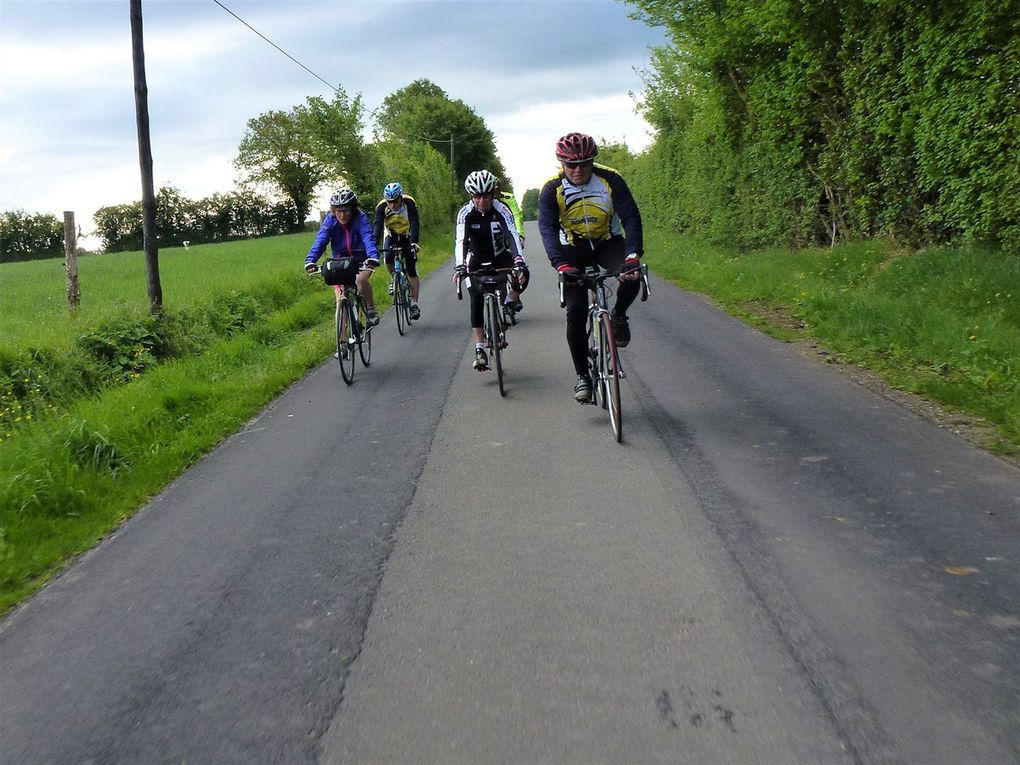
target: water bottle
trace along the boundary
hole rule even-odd
[[[394,272],[399,274],[402,270],[402,257],[394,257]]]

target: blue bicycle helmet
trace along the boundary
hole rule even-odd
[[[384,198],[388,201],[392,201],[400,199],[402,195],[402,188],[400,182],[391,182],[384,187],[383,194]]]

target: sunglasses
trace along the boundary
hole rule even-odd
[[[593,166],[593,160],[589,159],[590,160],[574,161],[562,161],[564,165],[571,168],[588,167]]]
[[[491,192],[487,193],[479,194],[472,194],[471,197],[472,199],[491,198],[495,195]]]

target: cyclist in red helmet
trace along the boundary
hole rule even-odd
[[[605,269],[622,273],[612,314],[614,332],[618,348],[628,345],[631,337],[627,315],[627,310],[640,292],[639,271],[643,248],[641,215],[629,187],[615,170],[595,163],[598,147],[592,136],[574,132],[563,136],[556,142],[556,156],[562,166],[560,172],[544,184],[540,194],[538,209],[538,225],[545,249],[553,267],[562,273],[577,273],[593,262]],[[586,331],[587,293],[582,286],[568,282],[564,287],[567,341],[576,374],[575,399],[580,402],[590,401],[592,383],[588,371]]]

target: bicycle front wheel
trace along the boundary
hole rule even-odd
[[[601,404],[605,409],[604,398],[602,394],[602,383],[599,362],[599,339],[597,329],[593,329],[592,318],[593,314],[589,313],[587,327],[588,355],[588,366],[589,376],[592,382],[591,403],[597,405]]]
[[[349,386],[353,381],[355,364],[353,342],[353,328],[350,321],[351,314],[347,298],[342,298],[337,304],[336,313],[336,338],[337,358],[344,382]]]
[[[622,416],[620,390],[620,367],[618,353],[610,316],[607,311],[600,316],[600,375],[602,379],[603,387],[604,404],[609,412],[610,422],[615,438],[618,443],[622,441]]]
[[[486,313],[485,322],[487,326],[486,331],[491,342],[493,366],[496,373],[500,395],[505,397],[505,389],[501,356],[502,348],[502,327],[497,297],[489,293],[486,297]]]
[[[366,308],[363,301],[359,300],[357,305],[358,341],[358,348],[361,359],[366,368],[370,365],[372,346],[371,336],[372,334],[367,322],[368,320]]]
[[[402,273],[397,273],[394,277],[394,290],[393,288],[394,301],[393,306],[396,318],[399,335],[404,335],[408,326],[407,301],[407,291],[406,280]]]

